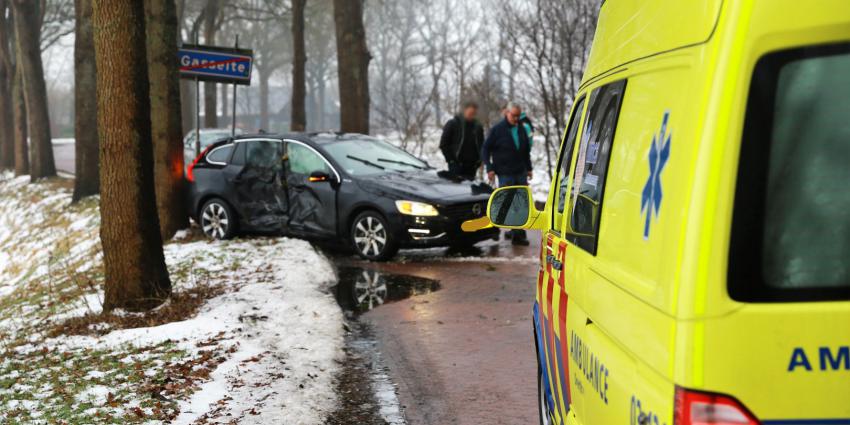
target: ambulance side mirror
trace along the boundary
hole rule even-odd
[[[487,215],[491,223],[497,227],[513,229],[535,229],[545,227],[545,220],[540,220],[542,214],[535,207],[531,190],[529,186],[512,186],[498,189],[492,194],[488,204]]]

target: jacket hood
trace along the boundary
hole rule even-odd
[[[434,204],[441,205],[462,202],[474,202],[488,199],[492,189],[484,183],[466,181],[456,182],[439,176],[435,170],[422,170],[424,171],[401,173],[389,173],[381,175],[358,177],[358,183],[362,189],[373,194],[399,199],[428,202]]]

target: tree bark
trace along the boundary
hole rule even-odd
[[[10,169],[14,168],[14,145],[12,104],[11,86],[7,67],[0,63],[0,169]]]
[[[20,66],[16,66],[12,87],[12,97],[14,130],[13,128],[14,139],[15,175],[19,176],[30,174],[30,164],[28,140],[27,111],[24,93],[24,85],[22,72]]]
[[[371,57],[366,44],[366,36],[363,21],[363,0],[334,0],[334,17],[336,32],[338,63],[338,72],[340,103],[340,119],[341,131],[368,134],[369,130],[369,93],[368,68]]]
[[[12,21],[5,16],[8,4],[5,0],[0,0],[0,169],[15,169],[15,136],[13,129],[15,124],[12,109],[12,86],[15,76],[15,67],[12,60],[11,50],[9,48],[9,39],[12,29]]]
[[[300,132],[306,130],[306,115],[305,106],[306,90],[305,69],[307,58],[306,58],[305,35],[305,23],[304,12],[307,0],[292,0],[292,25],[293,47],[292,93],[291,104],[291,122],[290,126],[291,130]]]
[[[188,219],[185,211],[184,176],[184,163],[182,139],[182,126],[180,94],[180,83],[177,59],[178,25],[174,0],[145,0],[147,44],[147,56],[149,69],[151,122],[153,141],[154,177],[160,233],[163,240],[168,240],[179,230],[188,226]]]
[[[26,101],[29,127],[31,158],[30,176],[33,181],[43,178],[55,176],[56,172],[53,154],[47,98],[47,93],[41,56],[40,38],[41,12],[40,2],[31,0],[13,0],[15,30],[19,61],[17,67],[21,68],[24,82],[24,93]]]
[[[269,86],[270,72],[259,69],[259,90],[260,112],[260,130],[269,131],[270,118],[269,115]]]
[[[104,311],[121,308],[133,311],[146,310],[159,305],[171,294],[171,285],[164,259],[154,190],[153,155],[151,127],[150,90],[146,57],[145,13],[143,1],[93,0],[93,18],[97,71],[98,126],[101,149],[101,241],[104,259],[105,281]]]
[[[76,202],[83,198],[97,194],[99,190],[99,147],[97,129],[96,66],[93,60],[95,56],[91,18],[92,8],[91,0],[75,0],[76,21],[75,26],[75,49],[74,53],[75,75],[75,183],[72,201]]]
[[[204,37],[204,43],[211,46],[215,45],[215,39],[217,31],[217,20],[221,11],[221,0],[208,0],[204,15],[203,29]],[[205,112],[204,121],[204,127],[209,128],[218,128],[217,103],[217,94],[216,90],[217,84],[213,82],[208,82],[204,84],[204,108]]]
[[[14,169],[14,139],[13,128],[14,124],[12,100],[12,86],[15,75],[9,42],[10,26],[11,22],[6,17],[7,4],[6,0],[0,0],[0,169]]]
[[[195,83],[191,80],[181,80],[180,85],[182,130],[182,135],[184,136],[194,129],[196,124],[195,119],[195,96],[197,95],[195,92]]]

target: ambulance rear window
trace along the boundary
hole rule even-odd
[[[729,292],[735,300],[754,302],[850,300],[850,43],[784,51],[767,55],[757,63],[751,85],[744,128],[734,210],[729,269]]]

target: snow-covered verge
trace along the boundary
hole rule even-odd
[[[184,234],[164,247],[175,293],[172,300],[151,313],[102,312],[102,260],[98,237],[99,216],[96,199],[70,205],[70,182],[61,178],[31,185],[28,178],[0,174],[0,383],[0,423],[251,423],[320,424],[335,405],[334,378],[342,358],[343,332],[341,311],[325,288],[336,278],[328,261],[307,242],[286,238],[257,238],[211,243]]]

